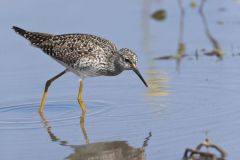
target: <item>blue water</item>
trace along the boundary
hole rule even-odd
[[[179,38],[180,14],[179,7],[176,0],[114,1],[109,0],[95,1],[60,1],[54,0],[48,1],[14,0],[10,1],[2,0],[0,4],[1,8],[0,15],[1,26],[0,33],[0,87],[0,159],[8,160],[17,159],[46,159],[57,160],[67,158],[73,159],[83,154],[87,160],[87,153],[92,153],[100,157],[119,157],[126,149],[128,154],[137,153],[139,159],[154,160],[163,159],[176,160],[181,158],[186,148],[193,148],[205,139],[206,130],[211,143],[220,145],[226,151],[229,159],[239,159],[240,140],[238,136],[240,132],[239,84],[240,80],[239,68],[240,52],[240,3],[236,1],[224,1],[212,0],[205,3],[204,11],[207,21],[207,26],[212,36],[218,43],[224,53],[222,60],[214,56],[205,56],[204,52],[211,52],[214,48],[205,31],[204,25],[198,11],[201,2],[196,0],[197,8],[192,8],[189,1],[184,1],[183,5],[185,12],[183,38]],[[101,77],[86,79],[84,83],[84,100],[88,111],[83,122],[80,108],[76,100],[79,84],[79,78],[72,73],[68,73],[53,83],[49,90],[43,118],[37,112],[46,80],[65,69],[37,49],[30,46],[28,42],[11,30],[13,24],[28,30],[55,34],[72,33],[88,33],[104,37],[114,42],[119,48],[128,47],[135,51],[139,57],[139,68],[150,87],[146,88],[133,72],[127,71],[115,77]],[[179,65],[173,60],[154,60],[154,58],[169,55],[176,55],[178,47],[179,39],[186,47],[185,54],[189,55],[184,57]],[[166,13],[166,19],[162,21],[157,21],[151,18],[151,14],[158,9],[164,9]],[[147,137],[150,137],[146,145],[142,145]],[[113,148],[112,143],[119,148]]]

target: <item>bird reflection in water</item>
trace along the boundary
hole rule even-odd
[[[44,124],[44,126],[47,130],[49,136],[53,142],[60,142],[61,145],[67,145],[67,141],[63,141],[61,140],[56,136],[55,135],[54,133],[53,135],[52,128],[51,126],[50,126],[48,121],[45,116],[43,112],[39,113],[41,119]],[[82,114],[80,118],[80,127],[82,131],[85,141],[86,144],[89,144],[89,142],[87,134],[85,127],[85,114],[83,111]]]
[[[39,113],[40,116],[50,138],[53,142],[59,142],[60,145],[65,146],[72,147],[70,148],[74,149],[74,153],[71,154],[64,159],[75,160],[145,160],[145,147],[147,146],[151,136],[151,131],[149,134],[145,139],[142,146],[138,148],[130,147],[126,141],[113,141],[107,142],[89,143],[89,141],[85,127],[85,113],[82,113],[81,117],[80,118],[80,127],[83,133],[85,141],[86,144],[78,145],[71,145],[66,141],[62,140],[55,135],[52,131],[52,127],[50,126],[48,121],[44,115],[44,113]]]

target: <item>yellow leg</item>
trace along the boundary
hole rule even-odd
[[[63,71],[57,75],[50,79],[46,82],[43,96],[41,102],[39,109],[39,113],[41,113],[43,110],[44,105],[47,95],[48,89],[52,82],[58,78],[60,77],[67,72],[67,69]]]
[[[86,110],[86,109],[82,99],[83,83],[81,79],[80,84],[78,96],[77,100],[78,98],[78,102],[82,110],[82,112],[84,112],[85,114]]]
[[[87,144],[89,144],[89,141],[85,127],[85,112],[82,112],[82,116],[80,118],[80,124],[84,137],[86,145]]]

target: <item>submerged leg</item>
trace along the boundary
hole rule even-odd
[[[48,89],[52,82],[58,78],[60,77],[67,72],[67,69],[63,71],[47,81],[45,85],[44,94],[43,95],[39,109],[39,113],[41,113],[43,110],[44,105],[47,95]]]
[[[78,102],[82,110],[82,112],[84,112],[85,114],[86,110],[86,109],[82,99],[82,94],[83,86],[83,82],[81,79],[80,84],[78,96],[77,100],[78,98]]]
[[[80,124],[84,137],[86,145],[87,144],[89,144],[89,141],[85,127],[85,112],[82,112],[82,116],[80,118]]]

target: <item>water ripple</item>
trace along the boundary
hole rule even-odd
[[[40,128],[44,126],[41,119],[39,116],[38,111],[39,103],[25,103],[27,104],[22,104],[7,106],[0,107],[0,130],[15,129],[27,129]],[[46,103],[44,109],[44,113],[48,120],[48,122],[52,122],[52,126],[69,125],[75,124],[79,124],[79,119],[81,115],[81,110],[77,102],[70,100],[65,101],[54,101]],[[85,105],[87,106],[87,112],[86,116],[88,117],[100,115],[107,112],[111,110],[111,106],[115,106],[109,102],[101,101],[85,101]]]

